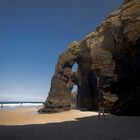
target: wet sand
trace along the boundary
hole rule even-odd
[[[107,114],[105,119],[102,118],[100,119],[97,118],[97,112],[84,111],[74,110],[59,113],[51,114],[39,114],[36,112],[38,108],[34,107],[25,107],[21,108],[18,108],[14,110],[1,110],[0,113],[0,140],[55,140],[140,140],[140,117],[134,117],[120,116],[122,117]]]

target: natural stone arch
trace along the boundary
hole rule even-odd
[[[56,112],[66,110],[70,110],[71,108],[71,92],[72,88],[75,83],[73,82],[77,81],[76,78],[76,73],[72,71],[72,67],[76,61],[78,54],[78,42],[75,41],[69,46],[65,53],[63,53],[59,56],[58,61],[55,68],[55,73],[53,77],[51,82],[51,86],[48,98],[47,98],[45,103],[44,104],[44,108],[40,111],[43,112]]]
[[[57,64],[56,63],[55,73],[53,77],[51,82],[51,86],[48,98],[47,98],[45,103],[44,104],[44,108],[39,111],[42,112],[56,112],[66,110],[70,110],[71,108],[71,91],[74,85],[77,85],[78,89],[77,98],[77,106],[81,108],[86,108],[91,109],[92,107],[92,100],[90,88],[89,89],[90,83],[90,78],[89,80],[90,74],[91,61],[90,54],[90,50],[87,45],[86,40],[79,42],[74,41],[68,48],[65,53],[63,53],[59,56]],[[77,71],[73,71],[72,67],[73,67],[75,63],[79,66],[78,67]]]

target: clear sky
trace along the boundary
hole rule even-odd
[[[45,101],[49,91],[51,79],[53,75],[56,62],[58,57],[61,52],[63,52],[70,43],[75,40],[79,40],[94,30],[105,18],[109,13],[119,7],[123,0],[0,0],[0,101]]]

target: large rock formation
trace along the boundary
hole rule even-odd
[[[71,109],[71,91],[74,85],[77,85],[78,88],[77,93],[77,106],[80,108],[85,108],[89,110],[93,109],[97,109],[97,102],[100,97],[99,91],[97,87],[97,77],[101,78],[100,79],[99,87],[103,89],[103,94],[106,101],[107,108],[112,111],[112,113],[119,115],[140,115],[140,108],[139,110],[140,102],[140,0],[125,0],[121,7],[116,11],[112,13],[103,21],[101,25],[97,27],[95,32],[93,32],[87,36],[81,41],[75,41],[69,46],[65,52],[61,54],[59,58],[55,69],[55,73],[52,79],[51,87],[48,98],[44,104],[44,108],[38,112],[57,112]],[[78,67],[76,72],[72,70],[74,63],[77,63]],[[117,96],[118,100],[109,101],[107,97],[116,97]],[[108,105],[111,104],[111,107]]]

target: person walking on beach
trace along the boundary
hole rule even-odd
[[[98,106],[99,104],[99,110],[98,117],[100,120],[101,112],[104,118],[105,118],[104,103],[104,98],[102,97],[99,101]]]
[[[96,78],[97,82],[96,80],[97,88],[99,91],[99,99],[100,99],[98,104],[99,108],[98,118],[100,119],[101,113],[102,113],[104,118],[105,118],[105,114],[104,111],[105,113],[104,108],[104,101],[103,94],[103,90],[100,85],[100,78],[98,75]]]
[[[1,104],[1,109],[3,109],[3,104]]]
[[[22,101],[20,104],[20,107],[22,107]]]

